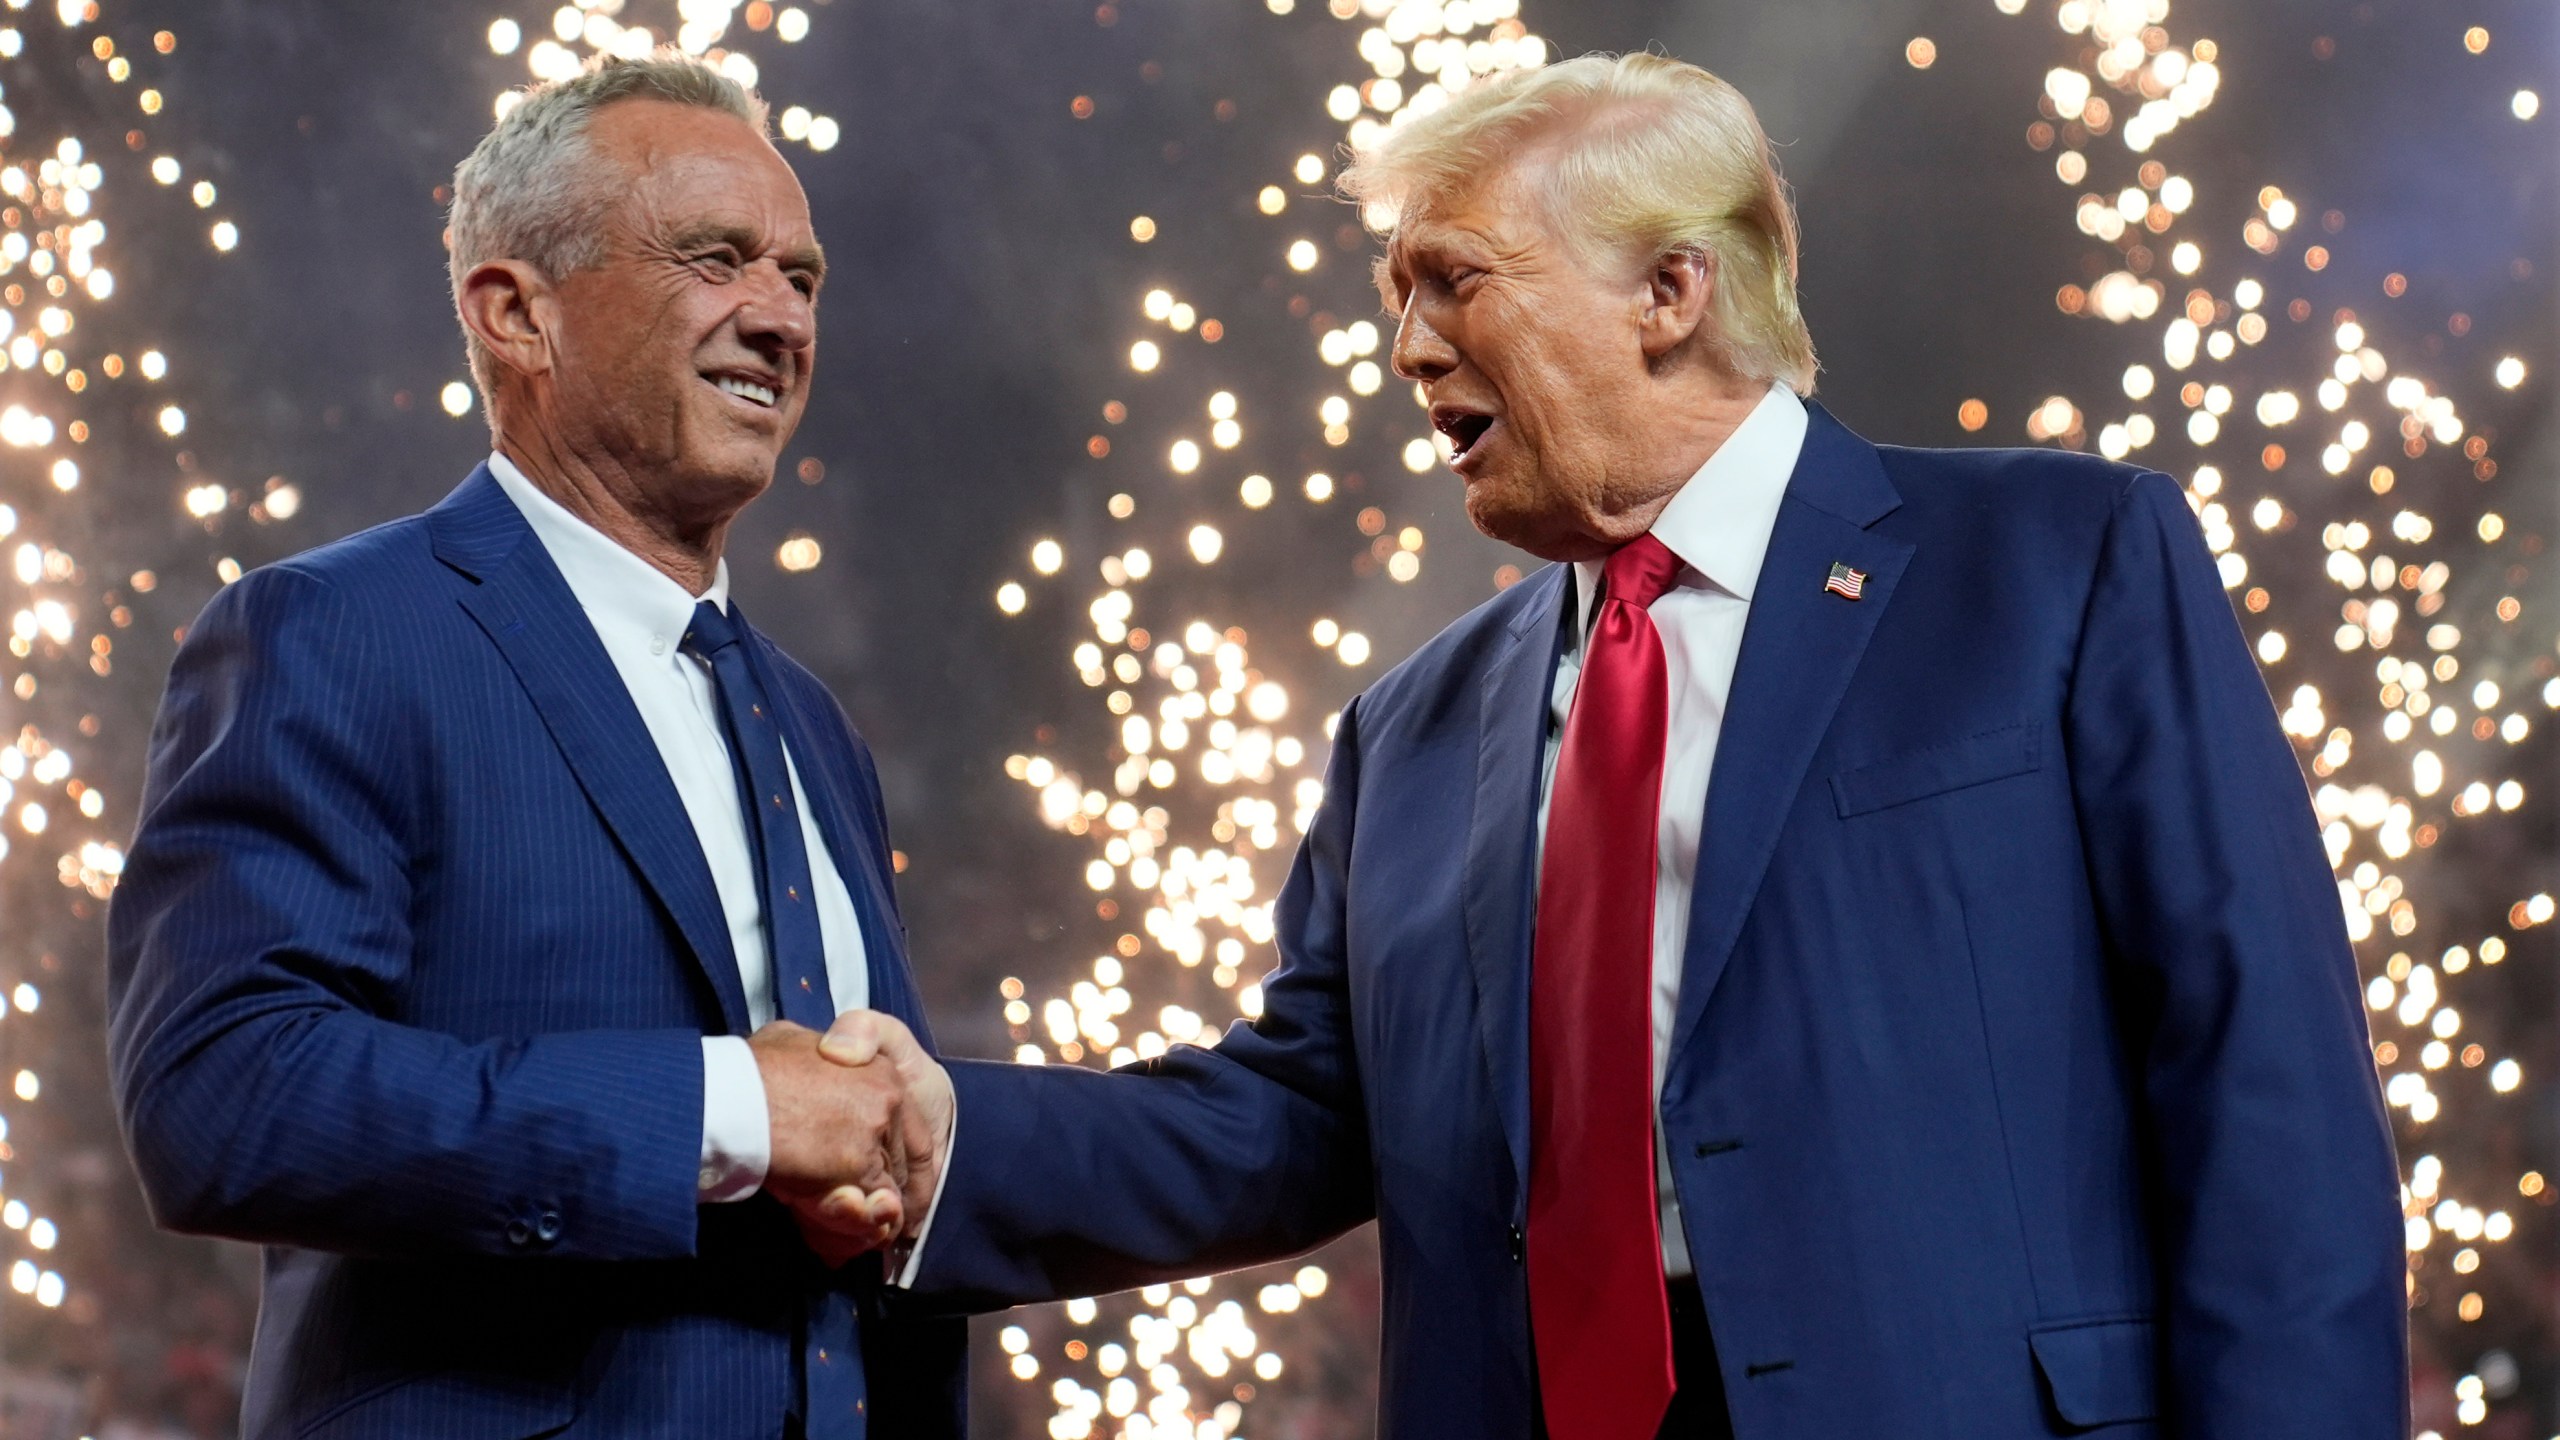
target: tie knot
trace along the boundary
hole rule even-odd
[[[684,646],[707,658],[719,651],[737,643],[740,637],[735,622],[711,601],[699,602],[684,638]]]
[[[1610,555],[1603,568],[1606,597],[1624,600],[1642,611],[1674,587],[1683,562],[1650,532],[1629,542]]]

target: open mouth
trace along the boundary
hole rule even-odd
[[[731,373],[721,373],[705,377],[723,392],[764,409],[771,409],[778,405],[781,392],[776,386],[744,376]]]
[[[1458,466],[1493,427],[1495,420],[1493,416],[1463,409],[1455,406],[1433,406],[1431,417],[1434,428],[1449,439],[1453,448],[1451,465]]]

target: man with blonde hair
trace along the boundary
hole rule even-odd
[[[1479,527],[1554,563],[1463,618],[1343,709],[1324,801],[1275,912],[1280,956],[1258,1021],[1118,1074],[931,1062],[868,1016],[838,1022],[847,1035],[886,1033],[923,1111],[966,1114],[916,1284],[968,1304],[1043,1300],[1280,1256],[1374,1215],[1384,1264],[1382,1436],[1579,1440],[2016,1440],[2087,1433],[2206,1440],[2397,1440],[2407,1420],[2397,1179],[2339,908],[2302,781],[2185,500],[2173,480],[2076,454],[1879,449],[1807,402],[1814,357],[1796,304],[1794,222],[1766,140],[1741,96],[1696,66],[1637,55],[1587,58],[1479,85],[1360,156],[1342,182],[1383,234],[1396,372],[1424,388]]]

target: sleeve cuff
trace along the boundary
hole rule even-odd
[[[697,1199],[705,1203],[725,1203],[746,1199],[759,1191],[771,1164],[771,1140],[766,1096],[749,1042],[741,1036],[703,1036],[704,1106]]]
[[[924,1220],[912,1241],[901,1241],[892,1247],[888,1259],[893,1285],[900,1289],[911,1289],[916,1279],[945,1188],[952,1172],[957,1136],[957,1102],[955,1097],[949,1132],[944,1139],[935,1193]]]

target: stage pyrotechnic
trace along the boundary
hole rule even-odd
[[[8,0],[0,15],[0,93],[71,96],[37,114],[0,104],[0,460],[7,468],[0,536],[19,595],[9,622],[9,742],[0,752],[0,864],[55,875],[78,919],[92,917],[123,869],[122,846],[104,822],[108,797],[85,777],[78,753],[101,734],[101,689],[114,672],[118,635],[136,620],[129,601],[156,588],[157,575],[72,551],[69,536],[94,532],[102,468],[175,468],[182,477],[172,500],[187,515],[210,526],[235,509],[260,522],[294,514],[300,493],[280,478],[245,492],[189,470],[187,408],[157,335],[180,297],[121,289],[112,237],[146,226],[228,254],[242,242],[213,181],[193,175],[174,140],[158,78],[180,46],[177,33],[117,27],[102,0]],[[11,1182],[0,1205],[9,1291],[48,1309],[64,1305],[71,1283],[51,1266],[58,1226],[18,1196],[48,1188]],[[13,1028],[40,1009],[42,988],[22,978],[0,995],[0,1014]],[[7,1092],[21,1108],[42,1103],[46,1079],[36,1068],[12,1068]],[[0,1114],[0,1155],[9,1183],[48,1160],[8,1144],[6,1116]],[[227,582],[240,568],[226,558],[215,567]]]

